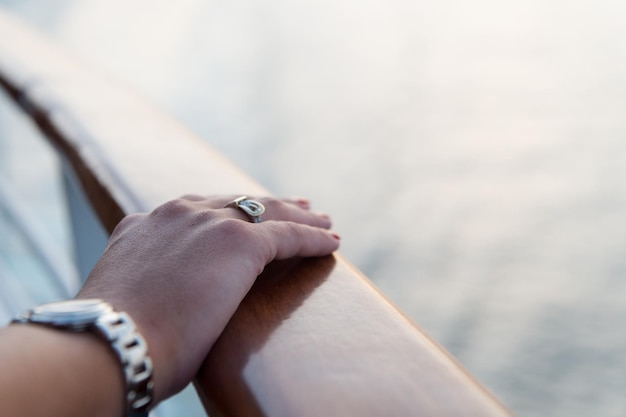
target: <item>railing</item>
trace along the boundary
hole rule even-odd
[[[275,263],[269,266],[246,297],[207,359],[195,386],[210,415],[239,416],[509,416],[508,412],[451,357],[379,293],[366,278],[339,255],[324,258],[293,260]],[[125,214],[148,210],[169,199],[187,193],[217,194],[221,193],[268,194],[265,190],[188,131],[137,97],[85,69],[44,38],[0,11],[0,84],[28,114],[72,168],[87,198],[105,229],[110,233]]]

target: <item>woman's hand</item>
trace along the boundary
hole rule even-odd
[[[256,199],[266,205],[262,223],[252,223],[241,209],[223,206],[237,196],[217,197],[186,196],[180,199],[168,202],[148,214],[134,214],[123,219],[113,233],[106,249],[79,293],[78,298],[100,298],[110,303],[116,310],[128,312],[147,341],[154,364],[155,395],[157,403],[180,390],[194,377],[204,359],[257,277],[272,260],[300,257],[328,255],[338,248],[340,238],[329,230],[331,223],[327,215],[310,212],[307,200]]]

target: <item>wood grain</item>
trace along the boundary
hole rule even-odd
[[[317,259],[295,259],[272,264],[264,272],[243,302],[203,366],[196,383],[203,402],[212,416],[489,416],[508,416],[508,412],[449,355],[400,312],[357,270],[338,255]],[[75,170],[86,194],[106,229],[111,231],[125,214],[148,210],[169,199],[184,194],[269,194],[265,190],[207,145],[160,111],[128,91],[85,68],[61,49],[5,13],[0,11],[0,84],[25,110]]]

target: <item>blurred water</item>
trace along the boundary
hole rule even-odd
[[[621,330],[626,321],[626,262],[623,255],[626,244],[626,117],[626,3],[609,0],[475,1],[446,0],[435,2],[395,0],[262,2],[181,0],[176,2],[103,0],[48,2],[0,0],[1,4],[58,38],[74,53],[160,104],[278,195],[309,195],[318,208],[331,212],[342,239],[342,251],[395,302],[449,350],[519,416],[626,415],[626,333]]]

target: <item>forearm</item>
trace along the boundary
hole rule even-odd
[[[0,416],[28,417],[32,416],[65,417],[82,416],[115,417],[123,415],[124,403],[123,379],[118,359],[106,343],[89,333],[80,334],[50,329],[32,324],[26,325],[14,325],[0,329]]]
[[[125,412],[126,382],[122,375],[122,366],[109,344],[122,352],[136,352],[131,363],[123,365],[129,374],[129,409],[144,410],[149,404],[153,406],[186,386],[198,371],[206,356],[257,277],[271,261],[296,257],[323,256],[332,253],[339,246],[339,237],[329,230],[330,222],[328,216],[310,211],[307,200],[281,200],[266,198],[254,204],[267,207],[261,223],[239,207],[231,207],[228,203],[233,197],[210,197],[188,196],[164,204],[148,214],[138,214],[126,217],[115,230],[104,253],[88,278],[78,297],[99,299],[42,306],[21,316],[21,320],[83,330],[83,326],[95,326],[110,342],[101,341],[92,332],[76,334],[65,330],[54,330],[33,324],[14,325],[0,330],[0,416],[23,417],[32,416],[71,417],[75,416],[120,417]],[[111,318],[110,307],[131,316],[137,330],[148,346],[151,362],[146,361],[144,345],[126,321],[106,322],[105,317]],[[117,339],[114,325],[130,338]]]

